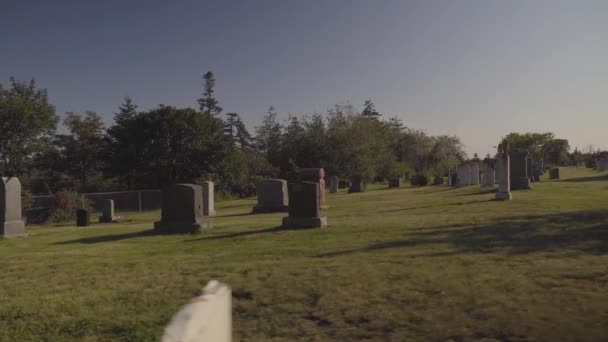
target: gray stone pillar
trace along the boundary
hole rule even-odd
[[[210,181],[202,181],[203,195],[203,212],[205,216],[215,216],[216,214],[214,207],[214,183]]]
[[[21,185],[19,179],[15,177],[2,177],[2,182],[0,182],[0,237],[14,237],[25,236],[25,225],[22,218],[21,201]]]

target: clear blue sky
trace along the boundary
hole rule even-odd
[[[500,137],[512,131],[550,131],[570,140],[571,146],[608,148],[608,1],[541,0],[417,1],[287,1],[283,0],[235,1],[61,1],[0,1],[0,83],[6,84],[10,75],[22,80],[35,78],[41,87],[46,87],[59,112],[93,110],[100,113],[108,124],[124,95],[130,95],[143,110],[162,104],[194,107],[201,92],[201,74],[212,69],[217,79],[217,96],[225,112],[238,112],[252,129],[271,104],[283,115],[322,112],[336,103],[350,102],[359,106],[369,97],[384,115],[401,117],[406,125],[433,133],[460,135],[470,153],[489,153]]]

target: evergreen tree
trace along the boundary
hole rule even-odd
[[[214,75],[210,70],[203,76],[204,84],[204,88],[203,97],[198,100],[199,105],[201,111],[209,116],[217,116],[222,112],[222,108],[218,106],[218,100],[214,98],[213,93],[214,93],[215,81]]]
[[[380,118],[381,114],[375,110],[375,106],[371,100],[366,100],[364,103],[364,109],[361,114],[363,116],[369,118],[377,119]]]
[[[134,104],[132,100],[129,96],[125,96],[123,104],[119,108],[119,112],[115,113],[114,118],[114,122],[119,125],[127,120],[132,119],[137,113],[137,105]]]

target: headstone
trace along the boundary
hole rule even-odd
[[[444,179],[445,178],[441,177],[438,176],[434,178],[434,185],[440,185],[444,184]]]
[[[462,164],[464,165],[460,165],[457,169],[457,185],[459,186],[463,186],[470,185],[470,165],[468,164]]]
[[[339,189],[339,180],[337,176],[332,176],[330,179],[330,193],[337,193]]]
[[[499,186],[498,191],[495,195],[496,200],[511,200],[512,198],[510,180],[510,161],[509,148],[508,144],[505,146],[499,146],[497,167],[500,168],[501,177],[499,180]]]
[[[321,215],[319,197],[319,184],[314,182],[289,183],[289,216],[283,218],[282,222],[284,228],[302,228],[327,227],[327,218]]]
[[[527,172],[528,178],[529,178],[531,183],[534,182],[534,163],[532,158],[527,158],[526,161]]]
[[[319,201],[322,208],[326,208],[325,184],[324,176],[325,178],[325,173],[323,168],[304,168],[299,170],[300,180],[308,182],[314,182],[319,184]]]
[[[484,173],[483,176],[483,184],[481,184],[485,187],[492,187],[495,185],[496,181],[496,172],[494,169],[487,167],[489,168],[486,168]]]
[[[496,162],[496,170],[495,168],[496,173],[496,177],[495,178],[496,184],[498,184],[502,183],[504,178],[505,172],[505,168],[503,164],[504,163],[503,159],[499,158],[498,158]]]
[[[608,159],[600,159],[597,164],[598,164],[598,170],[601,171],[608,171]]]
[[[457,186],[458,184],[458,177],[456,172],[452,172],[449,178],[450,180],[450,185],[453,186]]]
[[[203,191],[201,185],[189,184],[176,184],[164,188],[162,192],[162,198],[161,221],[154,222],[154,230],[159,233],[164,234],[172,234],[195,233],[211,227],[211,221],[204,217],[203,206]]]
[[[91,225],[90,224],[90,214],[89,210],[85,209],[78,209],[76,212],[77,217],[77,221],[76,225],[79,227],[83,227]]]
[[[544,167],[544,161],[545,160],[541,159],[539,165],[540,175],[544,175],[545,172]]]
[[[214,183],[210,181],[202,181],[203,197],[203,210],[204,216],[215,216],[216,214],[214,207]]]
[[[401,186],[401,178],[393,178],[389,179],[389,188],[400,188]]]
[[[201,296],[195,298],[177,312],[165,329],[161,341],[164,342],[200,342],[204,341],[223,342],[232,342],[232,295],[230,287],[212,279],[205,287]]]
[[[348,190],[348,193],[354,193],[363,192],[364,190],[364,185],[362,181],[362,178],[358,176],[354,176],[356,177],[353,177],[352,181]]]
[[[550,174],[549,175],[551,180],[558,179],[560,179],[560,173],[559,168],[554,168],[550,170]]]
[[[480,183],[480,174],[479,165],[476,163],[472,163],[470,166],[470,171],[469,169],[470,175],[470,185],[479,185]]]
[[[256,212],[287,212],[289,204],[287,181],[282,179],[269,179],[261,181],[256,184],[257,200],[257,204],[252,211]]]
[[[21,184],[18,178],[14,177],[2,177],[2,181],[0,185],[0,237],[7,237],[5,238],[25,236],[25,225],[22,218],[21,201]]]
[[[509,154],[510,158],[510,170],[509,168],[511,186],[511,190],[530,189],[530,180],[527,173],[527,162],[528,152],[523,149],[512,149]]]
[[[99,218],[99,222],[102,223],[109,223],[119,220],[117,219],[119,218],[114,215],[114,201],[110,199],[105,199],[100,201],[102,201],[102,214]]]

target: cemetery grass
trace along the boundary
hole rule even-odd
[[[235,341],[348,341],[465,340],[488,339],[516,341],[608,341],[608,174],[586,169],[562,168],[562,180],[533,183],[533,191],[515,191],[511,202],[493,202],[494,190],[475,186],[453,189],[443,185],[417,188],[386,189],[386,185],[373,185],[366,193],[328,195],[328,229],[284,230],[279,227],[283,213],[249,215],[255,199],[217,202],[214,228],[197,235],[161,236],[150,234],[153,221],[159,218],[160,212],[118,213],[133,221],[80,228],[67,224],[28,227],[29,238],[0,240],[1,275],[0,280],[0,341],[150,341],[159,339],[171,316],[212,278],[229,284],[233,291],[233,324]]]

